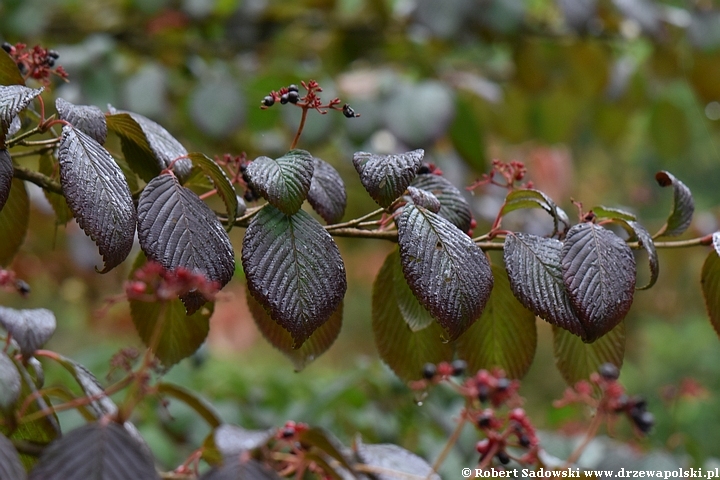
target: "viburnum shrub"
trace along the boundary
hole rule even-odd
[[[433,477],[465,424],[472,423],[480,431],[478,468],[555,467],[572,465],[601,425],[626,414],[639,434],[649,433],[654,421],[641,398],[627,395],[617,380],[624,353],[625,318],[637,290],[650,288],[659,276],[657,248],[713,246],[702,270],[702,286],[713,325],[720,326],[720,233],[679,241],[659,241],[686,231],[695,208],[690,190],[670,172],[658,172],[656,182],[674,191],[673,207],[665,225],[652,235],[631,212],[603,206],[585,209],[578,201],[576,221],[528,181],[523,163],[494,161],[491,172],[468,186],[472,191],[490,185],[508,190],[491,228],[480,236],[466,197],[418,150],[388,156],[358,151],[351,159],[362,184],[379,208],[358,218],[342,221],[347,201],[343,180],[331,164],[297,147],[309,114],[341,114],[350,120],[360,115],[338,98],[323,102],[321,86],[313,80],[272,91],[260,101],[260,108],[300,108],[303,114],[289,151],[278,158],[190,153],[163,127],[141,115],[108,107],[108,111],[55,99],[56,114],[48,115],[44,96],[53,76],[67,79],[52,50],[5,44],[0,55],[0,226],[5,234],[1,263],[7,266],[25,238],[29,204],[25,181],[41,186],[62,224],[73,218],[97,246],[104,262],[100,274],[125,263],[137,234],[142,252],[134,260],[124,293],[108,301],[129,301],[132,319],[147,351],[123,349],[110,360],[113,370],[125,372],[119,381],[104,387],[84,365],[42,347],[55,330],[55,317],[49,310],[0,308],[4,346],[0,358],[0,478],[43,479],[116,478],[159,478],[148,448],[129,419],[138,404],[149,397],[174,398],[188,404],[212,426],[212,432],[184,464],[162,478],[196,478],[201,458],[212,466],[202,479],[270,479],[282,477],[355,478]],[[329,348],[341,330],[343,301],[347,286],[345,267],[333,236],[391,240],[399,245],[383,263],[373,286],[372,326],[379,355],[402,380],[425,394],[431,385],[444,384],[466,399],[456,429],[433,466],[399,446],[363,444],[359,439],[350,451],[325,430],[294,422],[263,432],[222,424],[215,412],[190,391],[162,380],[162,373],[197,350],[207,336],[216,294],[234,277],[236,257],[227,232],[233,227],[246,228],[240,258],[247,283],[249,308],[262,335],[300,369]],[[537,344],[536,315],[553,325],[555,357],[559,370],[571,386],[558,405],[579,402],[589,407],[593,416],[585,440],[564,464],[549,465],[516,389],[531,364]],[[507,214],[531,207],[548,213],[548,236],[502,229]],[[78,397],[65,388],[44,387],[42,359],[56,362],[70,373],[84,393]],[[71,408],[81,413],[89,423],[62,436],[56,413]],[[644,250],[649,260],[649,281],[637,288],[634,250]],[[0,287],[28,295],[29,287],[10,270],[1,270]],[[38,157],[39,169],[28,169],[13,162],[19,157]],[[110,153],[103,145],[111,134],[121,144],[122,155]],[[215,212],[204,200],[215,195],[223,200],[224,212]],[[490,263],[486,251],[503,251],[503,262]],[[125,390],[125,400],[118,405],[108,396]]]

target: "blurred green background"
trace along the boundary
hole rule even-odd
[[[74,103],[126,108],[159,121],[191,151],[273,156],[286,152],[295,131],[299,110],[279,105],[261,112],[259,101],[271,90],[312,78],[322,83],[325,101],[338,95],[363,116],[355,119],[311,113],[300,146],[334,165],[344,177],[350,197],[346,220],[376,208],[361,186],[349,159],[359,150],[383,153],[419,148],[461,188],[487,170],[491,159],[524,161],[535,186],[573,214],[572,198],[586,205],[620,206],[635,211],[652,232],[661,226],[671,205],[671,193],[655,185],[654,172],[667,169],[693,189],[698,210],[688,238],[718,230],[720,193],[720,3],[708,0],[74,0],[0,0],[0,40],[55,48],[71,82],[53,84],[52,93]],[[369,442],[393,442],[434,459],[449,433],[459,399],[442,391],[434,392],[422,407],[378,359],[370,327],[371,282],[392,245],[382,241],[339,241],[347,265],[349,286],[342,333],[330,351],[299,374],[261,339],[246,311],[241,273],[227,288],[212,320],[208,346],[169,372],[170,379],[197,389],[215,402],[227,420],[249,427],[280,425],[289,419],[327,426],[347,443],[357,431]],[[711,465],[720,450],[720,374],[720,344],[705,315],[698,274],[708,249],[697,248],[685,251],[661,251],[661,279],[651,291],[638,292],[629,317],[626,361],[621,378],[630,392],[644,394],[658,420],[654,434],[637,445],[685,465]],[[58,228],[39,191],[35,191],[29,236],[13,266],[34,291],[26,301],[2,293],[2,304],[52,308],[59,318],[59,328],[50,346],[104,375],[111,355],[123,346],[138,345],[125,303],[102,309],[106,298],[119,293],[129,266],[102,276],[92,270],[99,262],[93,245],[74,224]],[[207,430],[192,413],[173,403],[168,412],[149,404],[136,419],[162,464],[171,468],[200,443]],[[523,384],[526,406],[539,426],[552,430],[583,415],[553,409],[550,401],[561,396],[564,385],[553,364],[551,329],[540,321],[538,356]],[[502,201],[503,191],[469,197],[481,232],[488,227]],[[446,465],[446,478],[472,462],[475,436],[469,429]],[[512,214],[505,226],[538,233],[549,230],[549,217]],[[243,233],[237,228],[230,234],[238,255]],[[704,389],[688,395],[687,378],[695,379]],[[70,414],[61,418],[69,425],[81,421]],[[628,429],[619,428],[619,438],[633,438]]]

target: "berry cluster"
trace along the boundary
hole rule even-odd
[[[128,299],[144,301],[167,301],[189,292],[196,291],[203,295],[207,300],[212,300],[221,287],[217,282],[208,280],[202,273],[197,273],[181,267],[171,271],[164,268],[156,262],[149,262],[134,272],[133,279],[125,283],[125,291]]]
[[[510,411],[506,418],[497,417],[495,410],[488,408],[481,412],[476,419],[476,426],[487,436],[476,444],[476,450],[480,454],[479,465],[490,466],[494,457],[500,464],[505,465],[509,464],[512,457],[507,447],[520,448],[524,453],[514,459],[520,464],[535,464],[538,459],[539,443],[535,429],[522,408],[516,408]]]
[[[301,86],[308,92],[301,98],[298,86],[294,84],[284,87],[277,91],[271,91],[261,102],[260,109],[266,109],[271,107],[277,102],[283,105],[290,103],[298,106],[304,109],[313,109],[322,114],[326,114],[329,109],[341,111],[345,117],[350,118],[360,117],[347,103],[340,107],[341,101],[339,98],[334,98],[324,105],[318,94],[323,91],[319,84],[314,80],[310,80],[309,82],[301,81]]]
[[[7,291],[15,291],[24,297],[30,293],[30,286],[23,280],[16,278],[15,272],[11,270],[0,269],[0,288],[1,288]]]
[[[4,42],[1,48],[10,55],[16,63],[21,73],[25,79],[32,78],[37,80],[47,86],[50,82],[51,75],[56,75],[64,80],[68,77],[67,73],[62,66],[56,66],[56,60],[60,57],[56,51],[44,48],[37,45],[30,49],[24,43],[18,43],[14,45]]]
[[[530,181],[524,183],[520,183],[525,177],[527,170],[523,162],[517,161],[503,162],[494,158],[492,162],[492,171],[488,174],[483,174],[481,178],[476,181],[466,188],[468,190],[474,190],[481,186],[491,184],[510,190],[519,189],[532,189],[534,184]],[[499,176],[502,180],[497,180]]]
[[[298,436],[309,429],[308,425],[304,423],[297,423],[293,421],[287,421],[284,426],[278,429],[276,435],[276,439],[281,439],[287,441],[298,441]]]

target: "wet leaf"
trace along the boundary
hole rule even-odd
[[[410,186],[430,192],[437,198],[441,206],[438,214],[452,223],[465,233],[470,229],[472,215],[469,204],[460,191],[449,181],[444,177],[432,174],[418,174],[412,182]]]
[[[65,198],[79,225],[96,244],[103,258],[105,265],[101,273],[107,272],[124,261],[130,252],[134,240],[137,217],[130,190],[124,175],[109,153],[95,140],[81,131],[65,125],[58,151],[58,156],[60,167],[60,180]]]
[[[343,312],[343,306],[342,302],[325,323],[319,327],[313,333],[299,348],[295,348],[295,342],[291,334],[272,319],[264,307],[248,292],[246,296],[247,303],[256,325],[266,340],[274,347],[291,360],[296,371],[300,371],[330,348],[339,334],[341,329]]]
[[[20,374],[14,362],[9,358],[5,352],[0,351],[0,411],[9,412],[15,404],[19,397],[21,390],[21,381]],[[1,453],[0,458],[2,458]],[[0,466],[1,469],[1,461]]]
[[[246,171],[252,185],[267,201],[285,214],[292,215],[298,211],[308,194],[313,176],[314,164],[312,155],[303,150],[292,150],[277,159],[261,156],[251,162]]]
[[[659,274],[659,258],[655,246],[653,238],[644,226],[638,222],[630,221],[626,223],[632,229],[639,244],[648,254],[648,261],[650,272],[650,277],[647,284],[636,288],[639,290],[643,290],[651,288],[657,281]]]
[[[622,366],[625,349],[625,322],[621,322],[609,332],[592,343],[585,343],[580,338],[561,328],[553,327],[554,347],[554,353],[556,365],[566,382],[571,386],[581,380],[585,380],[603,364],[609,362],[620,368]]]
[[[636,216],[631,213],[621,209],[610,207],[600,206],[596,206],[590,210],[599,218],[618,220],[631,221],[636,221]]]
[[[23,480],[27,478],[25,470],[20,460],[18,453],[13,445],[8,438],[0,434],[0,479],[17,480]]]
[[[93,106],[75,105],[61,98],[57,98],[55,103],[59,118],[68,122],[76,129],[81,131],[94,139],[101,145],[105,143],[107,136],[107,125],[104,113],[97,107]]]
[[[714,249],[708,255],[703,265],[701,275],[701,285],[707,311],[712,325],[718,335],[720,336],[720,253]]]
[[[403,318],[412,332],[417,332],[435,323],[435,320],[427,309],[421,305],[407,283],[404,276],[400,261],[399,254],[395,254],[396,258],[392,263],[392,268],[393,282],[392,286],[397,301],[397,305]]]
[[[23,85],[10,85],[8,86],[0,86],[0,147],[4,147],[4,140],[16,115],[27,107],[33,99],[42,93],[43,88],[35,89],[30,88]]]
[[[215,467],[201,476],[199,480],[282,480],[275,471],[255,460],[251,460],[243,459],[239,454],[228,459],[219,467]]]
[[[398,305],[398,290],[409,289],[402,277],[402,285],[397,282],[397,271],[401,270],[399,252],[396,250],[387,257],[376,278],[373,286],[372,309],[372,326],[375,343],[381,358],[395,373],[398,377],[405,381],[418,380],[422,378],[422,368],[427,363],[435,364],[452,359],[454,349],[451,343],[442,341],[443,330],[436,322],[432,322],[424,329],[413,332],[404,318]]]
[[[379,155],[363,152],[356,152],[353,156],[353,163],[360,176],[361,182],[372,198],[382,207],[386,208],[402,195],[415,177],[424,157],[424,150],[419,149],[405,153],[394,155]]]
[[[3,50],[0,53],[0,85],[26,85],[18,66],[9,54]]]
[[[238,198],[234,188],[224,170],[213,160],[201,153],[191,153],[187,155],[192,161],[194,165],[198,166],[212,181],[218,194],[226,206],[228,218],[230,220],[234,219],[238,209]],[[229,231],[234,223],[229,220],[227,230]]]
[[[7,307],[0,307],[0,324],[12,337],[19,345],[21,353],[26,357],[32,356],[36,350],[42,347],[54,333],[56,326],[56,322],[54,314],[50,310],[44,309],[26,309],[18,310]]]
[[[267,444],[269,440],[273,438],[275,434],[275,429],[257,430],[249,430],[235,425],[227,424],[223,424],[216,427],[206,438],[203,444],[203,459],[212,465],[217,465],[222,463],[223,459],[239,455],[244,452],[257,449]]]
[[[100,418],[104,415],[112,415],[116,413],[118,409],[115,403],[106,395],[104,395],[104,389],[93,373],[81,364],[61,355],[57,354],[56,361],[71,374],[86,396],[93,399],[89,404],[96,419]]]
[[[11,156],[7,150],[1,149],[0,152],[0,212],[4,207],[5,203],[7,202],[11,189],[12,182],[13,180],[14,168]]]
[[[554,233],[561,231],[566,231],[570,225],[569,220],[565,212],[554,203],[552,199],[542,192],[537,190],[529,189],[523,189],[521,190],[515,190],[509,193],[501,210],[501,215],[504,216],[511,212],[519,209],[534,208],[541,208],[552,216],[554,224]]]
[[[583,341],[591,342],[613,329],[625,316],[632,305],[636,276],[635,260],[629,247],[616,235],[610,231],[591,223],[582,223],[574,226],[568,231],[561,255],[561,262],[565,287],[574,309],[584,328]]]
[[[673,206],[665,225],[652,237],[655,238],[662,236],[674,236],[681,235],[690,225],[694,211],[694,200],[690,189],[683,183],[667,171],[660,171],[655,176],[656,180],[661,187],[672,186],[674,191]]]
[[[513,295],[505,269],[493,265],[492,270],[495,283],[486,306],[480,318],[463,334],[459,337],[456,343],[458,357],[466,361],[468,365],[468,371],[474,372],[483,369],[490,370],[494,367],[501,367],[509,378],[522,378],[531,366],[537,346],[537,334],[535,314],[523,306]]]
[[[344,265],[337,246],[330,235],[312,216],[300,209],[295,215],[288,216],[272,206],[265,206],[250,222],[243,241],[242,262],[251,294],[268,310],[275,321],[292,335],[295,349],[300,348],[313,332],[326,322],[337,309],[343,299],[347,286]]]
[[[375,467],[377,470],[374,476],[379,480],[396,480],[397,478],[410,476],[415,477],[425,478],[429,480],[440,480],[440,476],[434,473],[432,468],[425,460],[411,452],[393,444],[365,444],[358,442],[355,447],[356,454],[360,462],[370,467]]]
[[[509,234],[505,239],[504,260],[508,274],[510,286],[516,298],[537,316],[550,323],[565,329],[581,337],[586,336],[582,323],[575,312],[563,281],[561,261],[562,243],[557,240],[519,232]]]
[[[408,186],[407,189],[408,194],[413,204],[420,206],[434,213],[438,213],[441,207],[439,200],[430,192],[412,186]]]
[[[166,270],[173,271],[181,267],[196,273],[201,273],[209,280],[218,283],[221,289],[233,277],[235,265],[234,254],[228,235],[210,208],[192,191],[180,185],[176,177],[171,174],[164,174],[149,181],[138,201],[138,236],[142,250],[149,259],[162,265]],[[207,300],[198,292],[192,291],[181,296],[189,314],[195,313]]]
[[[115,423],[93,422],[73,430],[51,444],[41,457],[39,462],[29,475],[29,480],[110,480],[133,479],[140,480],[159,479],[153,461],[123,427]]]
[[[344,214],[347,202],[347,196],[344,183],[337,170],[328,163],[316,157],[313,157],[314,170],[310,187],[307,196],[308,201],[316,212],[329,224],[337,223],[341,220]]]
[[[59,225],[64,225],[74,217],[64,196],[47,190],[43,190],[43,194],[52,207],[56,215],[56,223]],[[39,158],[39,172],[54,180],[59,178],[59,168],[52,155],[48,154],[42,154]]]
[[[472,241],[467,235],[447,220],[421,207],[408,204],[396,218],[401,261],[405,277],[409,286],[420,302],[433,316],[447,332],[449,339],[454,340],[468,328],[481,314],[489,297],[493,282],[489,263],[485,255]]]
[[[106,116],[108,129],[120,136],[123,153],[128,164],[144,181],[148,182],[166,168],[174,161],[173,171],[182,181],[188,176],[192,167],[191,161],[185,157],[188,152],[168,131],[155,122],[139,114],[111,109],[110,114]]]
[[[28,230],[30,211],[30,203],[27,191],[24,182],[18,179],[13,179],[10,194],[0,214],[0,239],[0,265],[5,266],[9,265],[23,244]]]

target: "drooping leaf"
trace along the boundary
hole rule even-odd
[[[73,430],[51,444],[41,457],[39,462],[29,475],[29,480],[119,480],[123,479],[148,480],[159,480],[153,461],[123,427],[115,423],[93,422]]]
[[[24,182],[18,179],[13,179],[10,194],[0,214],[0,255],[0,265],[5,266],[9,265],[24,242],[28,230],[29,220],[30,202]]]
[[[682,182],[667,171],[661,171],[655,174],[656,180],[661,187],[672,186],[674,191],[673,204],[670,214],[665,224],[654,236],[654,238],[662,236],[676,236],[682,234],[690,225],[694,211],[694,200],[690,189]]]
[[[438,213],[441,207],[439,200],[430,192],[412,186],[408,186],[407,189],[408,195],[414,204],[422,207],[434,213]]]
[[[269,440],[273,438],[275,433],[275,429],[257,430],[249,430],[235,425],[227,424],[223,424],[216,427],[206,438],[203,444],[203,459],[212,465],[217,465],[222,463],[224,458],[241,455],[241,453],[259,448],[267,444]]]
[[[573,385],[578,381],[589,378],[590,374],[597,372],[599,365],[610,362],[619,368],[622,366],[625,349],[625,322],[621,322],[609,332],[592,343],[586,343],[566,330],[553,326],[554,348],[554,353],[556,365],[564,379],[569,385]]]
[[[461,231],[447,220],[421,207],[408,204],[396,219],[398,230],[398,240],[403,271],[408,284],[420,302],[433,316],[447,332],[449,339],[454,340],[468,328],[481,314],[489,297],[493,282],[489,263],[485,255],[472,241],[467,234]]]
[[[431,192],[439,201],[441,205],[438,214],[451,222],[461,230],[467,232],[470,228],[472,215],[469,204],[460,191],[448,180],[445,177],[433,174],[418,174],[412,182],[410,186]]]
[[[247,304],[257,327],[268,342],[292,361],[295,371],[300,371],[330,348],[339,334],[342,326],[343,306],[342,301],[326,322],[316,329],[310,337],[298,348],[294,347],[295,343],[289,331],[279,325],[268,313],[259,301],[257,301],[248,290],[246,297]]]
[[[104,389],[93,373],[81,364],[64,356],[57,354],[55,360],[67,371],[71,374],[86,396],[93,399],[89,405],[94,416],[97,420],[104,415],[111,415],[116,413],[118,409],[115,403],[108,396],[104,394]]]
[[[81,131],[94,139],[101,145],[105,143],[107,136],[107,125],[105,116],[101,109],[95,106],[75,105],[61,98],[57,98],[55,103],[59,118],[68,122],[76,129]]]
[[[252,185],[269,203],[287,215],[291,215],[297,212],[308,195],[312,180],[314,169],[313,155],[303,150],[292,150],[277,159],[261,156],[251,162],[246,171]]]
[[[424,157],[424,150],[419,149],[395,155],[378,155],[365,152],[356,152],[353,156],[353,163],[360,176],[361,182],[370,195],[381,207],[386,208],[402,195],[415,177]]]
[[[347,195],[344,183],[341,177],[337,171],[333,166],[321,159],[313,156],[314,171],[309,191],[308,190],[307,198],[313,209],[329,224],[337,223],[342,219],[347,203]]]
[[[18,66],[9,54],[3,50],[0,54],[0,85],[24,85],[25,82]]]
[[[701,285],[707,311],[712,325],[718,335],[720,335],[720,253],[715,249],[710,251],[703,265],[701,275]]]
[[[17,480],[23,480],[27,478],[25,470],[20,460],[18,453],[13,445],[8,438],[1,434],[0,435],[0,479]]]
[[[370,467],[374,467],[377,469],[374,474],[377,480],[396,480],[397,478],[412,477],[425,478],[429,480],[440,480],[440,476],[433,472],[432,467],[422,458],[411,452],[393,444],[364,444],[358,441],[355,446],[355,452],[360,462]]]
[[[312,216],[301,210],[289,217],[273,206],[265,206],[250,222],[243,241],[242,262],[251,294],[268,309],[272,318],[293,336],[294,348],[300,348],[313,332],[326,322],[337,309],[344,296],[347,286],[344,265],[337,246],[330,235]]]
[[[311,427],[301,432],[299,436],[300,442],[311,446],[318,450],[322,454],[324,454],[334,459],[347,471],[352,472],[353,469],[345,455],[342,452],[343,447],[340,441],[334,435],[322,428],[318,427]],[[311,448],[311,453],[314,453]]]
[[[507,274],[501,266],[491,266],[495,283],[487,304],[480,318],[463,334],[459,337],[456,343],[458,357],[466,361],[471,372],[483,369],[490,370],[494,367],[501,367],[509,378],[522,378],[527,372],[533,360],[537,344],[537,334],[535,314],[526,308],[513,296]]]
[[[544,320],[567,330],[581,337],[585,336],[584,327],[575,312],[563,282],[561,262],[562,243],[557,240],[519,232],[510,234],[506,237],[504,251],[504,260],[513,294],[526,307]]]
[[[23,111],[30,103],[33,99],[42,93],[43,88],[35,89],[30,88],[23,85],[10,85],[8,86],[0,86],[0,147],[4,147],[4,141],[13,120],[19,112]]]
[[[201,153],[190,153],[188,156],[194,165],[198,166],[212,181],[216,189],[218,194],[225,204],[229,220],[233,220],[238,210],[238,198],[234,188],[224,170],[213,160]],[[227,229],[229,231],[235,222],[229,221]]]
[[[167,130],[155,122],[139,114],[111,109],[110,114],[106,116],[108,129],[120,137],[124,156],[128,164],[144,181],[148,182],[173,162],[173,171],[182,181],[186,178],[192,167],[191,161],[186,158],[188,152]]]
[[[617,219],[627,221],[635,221],[637,217],[633,214],[624,210],[612,207],[600,206],[595,206],[591,210],[598,218],[611,219]]]
[[[561,231],[565,231],[569,228],[570,223],[566,213],[554,203],[554,201],[544,193],[538,190],[528,189],[522,189],[520,190],[515,190],[509,193],[501,210],[501,215],[504,216],[511,212],[519,209],[536,208],[541,208],[552,216],[554,224],[554,233]]]
[[[585,334],[582,338],[587,342],[591,342],[613,329],[626,315],[632,304],[636,277],[635,261],[631,251],[627,244],[611,231],[590,223],[583,223],[574,226],[568,231],[561,255],[561,262],[565,287],[574,309],[583,326]]]
[[[281,478],[275,471],[255,460],[248,460],[239,455],[236,455],[229,458],[219,467],[215,467],[201,476],[199,480],[281,480]]]
[[[37,349],[42,347],[47,342],[54,332],[56,327],[56,322],[54,314],[50,310],[44,309],[26,309],[18,310],[7,307],[0,306],[0,324],[12,337],[18,344],[22,354],[26,357],[31,356]]]
[[[626,223],[632,230],[639,244],[648,254],[648,261],[650,272],[650,277],[648,280],[647,284],[636,288],[639,290],[643,290],[651,288],[657,280],[659,275],[659,259],[652,236],[643,225],[635,221],[630,221]]]
[[[0,149],[0,210],[2,210],[10,194],[13,177],[14,169],[13,163],[10,155],[8,151],[4,149]]]
[[[211,428],[217,428],[223,423],[218,414],[210,403],[191,390],[182,386],[164,382],[158,382],[156,385],[157,390],[160,395],[172,397],[181,401],[191,408],[204,419]]]
[[[105,263],[102,273],[107,272],[124,261],[130,252],[134,240],[137,217],[130,190],[124,175],[109,153],[95,140],[81,131],[65,125],[58,151],[58,157],[60,165],[60,180],[65,198],[79,225],[97,245]]]
[[[422,368],[427,363],[438,363],[452,360],[453,352],[452,343],[442,341],[443,330],[436,322],[432,322],[424,329],[413,332],[404,319],[398,304],[398,289],[408,289],[403,277],[401,285],[397,283],[395,271],[400,270],[400,258],[397,249],[387,257],[376,278],[373,286],[372,309],[372,326],[375,343],[381,358],[395,373],[398,377],[405,381],[418,380],[422,378]]]
[[[55,212],[57,224],[64,225],[74,217],[64,196],[47,190],[43,189],[43,193]],[[39,172],[54,180],[59,179],[59,169],[53,159],[52,154],[42,154],[39,158]]]
[[[21,390],[21,381],[20,374],[14,362],[9,358],[5,352],[0,351],[0,411],[9,412],[18,400]]]
[[[404,275],[400,261],[399,255],[396,251],[394,255],[395,260],[392,261],[393,289],[401,315],[412,332],[419,332],[430,325],[435,323],[435,320],[428,310],[422,306],[408,285]]]
[[[210,208],[192,191],[180,185],[176,177],[171,174],[163,174],[150,181],[143,191],[138,203],[138,236],[141,248],[148,258],[162,265],[166,270],[173,271],[180,267],[202,274],[209,280],[218,283],[221,288],[232,278],[235,266],[234,255],[228,235]],[[189,315],[198,310],[207,300],[200,292],[192,291],[181,296]]]

